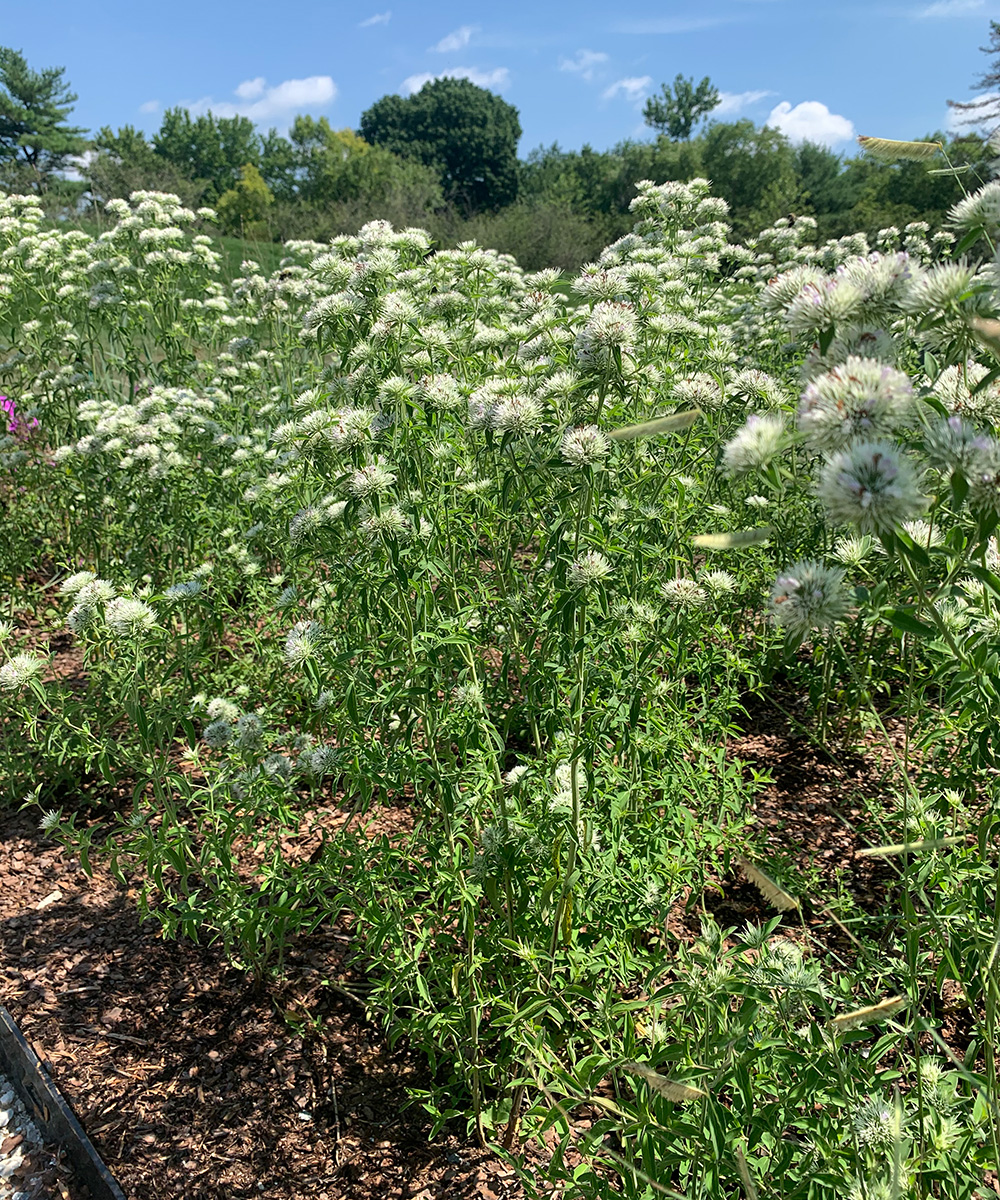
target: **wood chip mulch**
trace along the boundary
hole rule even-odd
[[[156,922],[139,922],[133,899],[99,864],[90,878],[69,855],[42,835],[28,815],[0,811],[0,994],[130,1200],[236,1200],[264,1195],[275,1200],[430,1200],[475,1197],[509,1200],[521,1194],[511,1169],[456,1130],[429,1140],[426,1113],[408,1101],[407,1088],[429,1086],[425,1060],[399,1046],[392,1050],[352,994],[346,931],[327,929],[297,942],[287,960],[287,984],[259,991],[213,947],[162,940]],[[863,914],[881,914],[898,885],[885,861],[855,857],[872,833],[864,805],[888,799],[887,766],[877,755],[828,755],[792,732],[786,719],[761,705],[730,745],[730,756],[770,776],[748,813],[760,857],[789,884],[815,882],[820,897],[848,893]],[[710,873],[704,905],[724,927],[768,919],[771,912],[735,867],[725,879]],[[848,932],[806,893],[802,931],[843,961],[852,957]],[[677,936],[697,937],[695,913],[677,915]],[[948,1041],[960,1046],[962,1034],[954,1028]]]
[[[345,956],[345,940],[334,931],[299,943],[289,962],[291,976],[317,979],[305,1022],[285,1019],[290,997],[254,990],[246,976],[231,969],[215,948],[161,940],[157,923],[139,921],[133,902],[100,865],[89,878],[64,851],[43,837],[27,814],[0,811],[0,995],[130,1200],[227,1200],[263,1196],[276,1200],[396,1200],[479,1197],[504,1200],[520,1191],[509,1168],[458,1133],[443,1133],[428,1142],[429,1121],[418,1105],[407,1105],[406,1086],[427,1086],[426,1069],[418,1056],[392,1048],[351,997],[321,984]],[[300,1005],[291,1004],[293,1018],[304,1016]]]

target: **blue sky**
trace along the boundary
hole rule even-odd
[[[75,118],[88,128],[129,123],[154,131],[165,106],[248,114],[263,127],[285,128],[296,111],[328,116],[335,126],[357,128],[361,112],[384,93],[410,91],[435,74],[462,74],[501,93],[521,111],[521,154],[540,144],[606,147],[623,138],[648,136],[640,114],[645,96],[676,75],[710,76],[725,97],[719,115],[777,124],[796,141],[806,136],[851,153],[855,134],[912,139],[947,124],[946,99],[971,99],[970,85],[989,63],[978,48],[988,40],[989,19],[1000,19],[1000,0],[903,0],[899,3],[845,3],[838,0],[701,0],[697,3],[639,0],[508,1],[500,7],[463,0],[377,0],[377,4],[309,0],[175,1],[159,4],[121,0],[39,0],[5,7],[2,42],[24,52],[32,66],[63,65],[79,97]]]

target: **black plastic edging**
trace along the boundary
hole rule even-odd
[[[93,1200],[126,1200],[123,1192],[100,1158],[72,1110],[57,1089],[36,1055],[26,1041],[13,1018],[6,1008],[0,1005],[0,1073],[7,1077],[45,1140],[64,1149],[78,1182],[88,1188]]]

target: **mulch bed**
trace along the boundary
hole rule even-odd
[[[399,1045],[392,1050],[351,993],[365,988],[346,962],[351,940],[345,929],[329,928],[296,942],[287,956],[286,983],[259,991],[213,947],[162,940],[158,923],[139,921],[133,898],[99,864],[91,878],[25,814],[0,811],[0,995],[77,1113],[95,1145],[131,1200],[227,1200],[264,1195],[275,1200],[473,1197],[500,1200],[521,1194],[512,1170],[454,1129],[428,1141],[429,1122],[419,1106],[408,1104],[407,1088],[429,1086],[425,1061]],[[865,805],[884,788],[886,762],[844,754],[831,757],[790,732],[787,720],[762,705],[730,747],[731,756],[770,773],[773,782],[760,790],[751,812],[763,861],[785,862],[784,878],[818,878],[822,895],[837,895],[838,886],[869,914],[883,910],[896,879],[884,860],[856,858]],[[711,875],[704,905],[725,928],[773,916],[753,886],[735,874],[720,879]],[[806,894],[802,909],[816,949],[850,957],[849,938]],[[678,914],[678,936],[696,938],[699,929],[693,913]]]
[[[308,1028],[285,1018],[289,996],[257,991],[211,947],[161,940],[156,922],[140,923],[130,896],[99,866],[90,878],[24,814],[0,812],[0,998],[13,1014],[130,1200],[233,1200],[264,1195],[275,1200],[464,1197],[506,1198],[518,1192],[509,1168],[468,1139],[448,1132],[428,1142],[429,1121],[418,1106],[407,1106],[406,1086],[427,1085],[426,1067],[403,1049],[389,1050],[381,1033],[346,994],[318,984],[311,990]],[[290,978],[330,977],[345,954],[345,942],[333,931],[299,942],[289,960]]]

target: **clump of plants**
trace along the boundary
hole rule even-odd
[[[250,260],[228,281],[202,227],[215,216],[157,192],[111,204],[112,228],[97,237],[47,227],[32,197],[0,199],[0,298],[6,431],[0,443],[7,618],[0,641],[1,730],[8,801],[38,804],[44,830],[138,882],[142,906],[173,936],[220,939],[234,962],[266,982],[298,934],[348,917],[375,1013],[430,1057],[434,1084],[417,1095],[437,1129],[459,1120],[515,1158],[521,1138],[558,1131],[547,1179],[524,1171],[526,1188],[575,1196],[974,1196],[1000,1162],[995,1049],[999,920],[995,836],[1000,372],[993,360],[994,269],[961,256],[1000,225],[995,183],[955,205],[952,238],[917,227],[813,245],[809,219],[784,220],[744,245],[732,240],[726,204],[698,181],[638,187],[634,228],[570,282],[470,243],[436,252],[425,232],[375,222],[327,244],[292,242],[272,276]],[[814,891],[797,867],[811,848],[789,844],[773,862],[752,819],[753,796],[767,780],[729,749],[755,695],[790,703],[805,734],[834,754],[859,749],[884,756],[890,802],[870,805],[856,852],[883,858],[895,873],[884,913]],[[740,874],[757,890],[765,916],[744,926],[719,925],[714,898]],[[961,1047],[946,1040],[934,1000],[946,983],[961,996],[971,1032]]]

